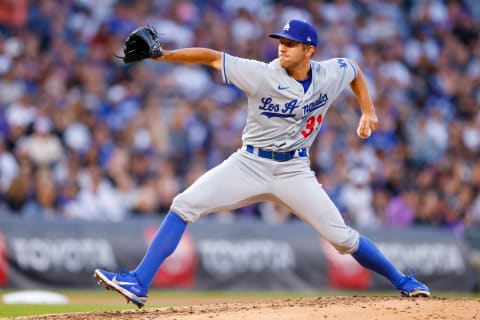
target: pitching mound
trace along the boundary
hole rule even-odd
[[[319,298],[275,300],[264,302],[236,302],[156,309],[103,312],[77,313],[23,317],[15,318],[25,320],[92,320],[115,319],[121,320],[134,319],[193,320],[269,320],[277,319],[281,320],[324,319],[344,319],[367,320],[380,319],[384,320],[395,319],[406,319],[410,320],[421,319],[480,319],[480,300],[471,298],[417,298],[383,297],[323,297]]]

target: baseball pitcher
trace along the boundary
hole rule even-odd
[[[135,269],[127,273],[119,274],[97,269],[93,275],[108,289],[114,289],[140,308],[144,305],[151,282],[162,263],[175,249],[188,223],[192,223],[202,216],[210,213],[238,208],[259,201],[272,201],[286,206],[301,219],[313,227],[342,254],[350,254],[363,266],[386,277],[403,296],[417,297],[430,295],[428,287],[411,276],[403,274],[382,254],[374,243],[347,225],[336,207],[317,180],[309,161],[309,149],[317,135],[334,100],[349,86],[356,97],[362,113],[357,128],[359,138],[368,138],[377,127],[377,118],[364,76],[358,65],[348,58],[335,58],[323,61],[313,61],[312,57],[318,44],[316,29],[309,23],[302,20],[289,20],[279,33],[271,34],[270,37],[278,39],[278,58],[268,63],[238,57],[206,48],[187,48],[175,50],[164,50],[160,45],[156,31],[151,27],[142,27],[134,31],[126,41],[123,60],[125,64],[149,58],[159,62],[194,63],[206,65],[221,72],[224,82],[236,86],[245,92],[248,99],[248,110],[246,124],[242,134],[243,146],[218,166],[208,171],[183,192],[175,197],[169,211],[141,262]],[[295,185],[295,193],[290,189]]]

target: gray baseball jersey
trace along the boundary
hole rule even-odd
[[[204,214],[237,208],[259,201],[273,201],[285,205],[300,218],[310,224],[342,253],[352,253],[357,249],[359,236],[357,232],[346,225],[338,210],[320,185],[311,169],[307,153],[299,153],[298,149],[309,148],[317,135],[328,109],[337,96],[345,89],[356,76],[356,70],[352,62],[345,58],[337,58],[319,62],[311,61],[312,81],[306,93],[302,84],[288,75],[277,59],[269,63],[235,57],[224,53],[222,59],[222,72],[224,82],[233,84],[245,92],[248,99],[248,109],[246,125],[242,135],[243,147],[219,165],[203,175],[183,192],[174,198],[171,209],[188,222],[193,222]],[[260,155],[268,151],[283,152],[293,152],[294,156],[286,161],[276,161]]]
[[[277,151],[286,151],[310,147],[318,133],[326,113],[331,104],[340,93],[356,77],[356,70],[351,61],[345,58],[337,58],[319,62],[311,61],[312,82],[305,94],[303,85],[288,75],[277,59],[267,64],[262,62],[235,57],[224,53],[223,78],[226,83],[232,83],[244,91],[248,98],[248,114],[247,123],[242,136],[243,143],[249,145]]]

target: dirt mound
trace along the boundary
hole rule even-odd
[[[479,299],[470,298],[411,298],[389,297],[357,297],[329,297],[277,300],[257,302],[232,302],[226,303],[152,309],[104,312],[77,313],[21,317],[15,319],[22,320],[97,320],[111,319],[124,320],[130,319],[195,320],[272,320],[336,319],[375,320],[406,319],[410,320],[421,319],[480,319]]]

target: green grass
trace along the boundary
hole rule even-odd
[[[167,307],[177,305],[197,304],[200,299],[207,304],[209,300],[212,303],[220,301],[244,300],[257,301],[262,300],[296,298],[304,298],[324,296],[350,296],[354,295],[365,296],[398,296],[397,292],[380,292],[364,291],[360,292],[346,291],[297,292],[257,292],[203,291],[150,290],[149,301],[144,309]],[[66,295],[70,302],[69,304],[61,305],[8,304],[0,304],[0,318],[6,318],[22,316],[48,314],[103,311],[136,310],[135,306],[130,304],[126,304],[124,299],[116,293],[102,290],[53,290],[56,292]],[[480,298],[479,294],[475,295],[471,295],[463,293],[447,293],[443,294],[435,294],[435,296],[450,297],[475,297]],[[14,291],[12,290],[1,290],[0,296],[6,293]],[[86,298],[90,303],[81,303]]]
[[[127,305],[123,306],[115,305],[69,305],[71,304],[63,305],[46,305],[24,304],[13,304],[9,305],[0,305],[0,318],[11,317],[34,315],[51,314],[81,312],[104,311],[109,311],[131,309],[132,307]]]

